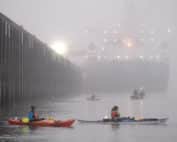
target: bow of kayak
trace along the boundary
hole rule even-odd
[[[70,127],[74,124],[75,120],[74,119],[70,119],[70,120],[61,121],[59,120],[55,121],[55,122],[54,126],[57,127]]]
[[[74,119],[64,120],[46,120],[48,119],[44,120],[34,121],[26,123],[23,122],[19,119],[14,119],[12,118],[8,120],[8,123],[11,125],[25,125],[34,126],[39,127],[37,126],[42,127],[70,127],[74,124],[75,120]]]

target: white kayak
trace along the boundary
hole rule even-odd
[[[116,125],[114,124],[120,125],[124,124],[125,125],[153,125],[162,124],[166,124],[166,123],[168,119],[169,118],[146,118],[137,120],[132,118],[126,117],[122,117],[124,118],[120,118],[116,120],[109,119],[95,120],[79,120],[77,121],[81,123],[96,124],[105,124]]]

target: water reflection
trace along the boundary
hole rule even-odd
[[[167,126],[157,126],[153,125],[149,126],[142,126],[138,125],[133,126],[125,125],[84,125],[76,123],[73,128],[69,129],[65,128],[51,128],[47,127],[45,128],[24,126],[20,127],[16,126],[10,126],[6,124],[0,124],[0,141],[5,140],[11,142],[25,142],[23,141],[32,142],[49,142],[47,141],[56,142],[68,142],[66,141],[79,142],[83,141],[85,142],[96,141],[106,142],[108,141],[113,142],[117,141],[136,142],[144,142],[149,141],[154,142],[171,140],[171,137],[176,138],[177,125],[173,125],[172,126],[172,120],[176,119],[175,111],[172,107],[176,106],[174,101],[170,101],[174,103],[167,105],[168,100],[169,101],[167,96],[157,95],[150,95],[146,97],[143,101],[133,101],[133,102],[129,99],[129,95],[120,95],[114,94],[106,95],[102,94],[104,95],[100,95],[101,99],[100,101],[88,101],[85,96],[80,96],[73,98],[65,100],[55,100],[55,102],[50,102],[42,104],[37,104],[40,115],[45,116],[54,116],[54,118],[58,119],[77,118],[89,120],[95,120],[102,119],[106,115],[110,116],[110,110],[113,104],[118,104],[120,107],[120,111],[122,116],[128,116],[137,114],[137,116],[141,116],[141,112],[144,117],[166,117],[170,116],[170,119]],[[15,106],[19,111],[18,113],[14,112],[10,112],[2,114],[1,115],[3,119],[8,118],[9,114],[12,116],[20,115],[24,116],[28,110],[28,106]],[[174,116],[171,119],[171,114]],[[176,124],[176,120],[173,123]]]
[[[120,125],[111,125],[112,130],[114,131],[119,129],[120,127]]]

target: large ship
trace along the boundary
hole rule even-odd
[[[83,59],[81,64],[83,71],[83,76],[85,84],[85,90],[88,90],[102,92],[114,92],[123,91],[132,92],[133,89],[142,86],[146,87],[146,91],[164,91],[168,88],[169,70],[169,62],[167,50],[168,46],[167,42],[157,38],[155,31],[149,31],[152,33],[147,32],[142,34],[143,30],[141,28],[139,32],[134,32],[130,33],[121,31],[121,28],[117,29],[113,29],[107,30],[100,29],[91,33],[87,32],[87,38],[93,41],[87,43],[88,47],[83,56]],[[94,39],[88,38],[93,36],[94,35]]]
[[[143,61],[136,59],[129,61],[124,60],[122,61],[116,60],[110,61],[104,60],[100,61],[91,59],[93,60],[87,62],[83,67],[84,73],[85,85],[85,89],[104,92],[106,91],[111,92],[124,91],[131,92],[134,88],[138,88],[139,86],[143,86],[145,87],[147,91],[164,91],[168,88],[169,70],[169,64],[165,62],[154,61],[150,61],[144,60]]]

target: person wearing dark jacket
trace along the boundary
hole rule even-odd
[[[119,107],[115,105],[115,107],[114,105],[111,111],[111,116],[112,120],[118,120],[116,119],[120,118]]]

